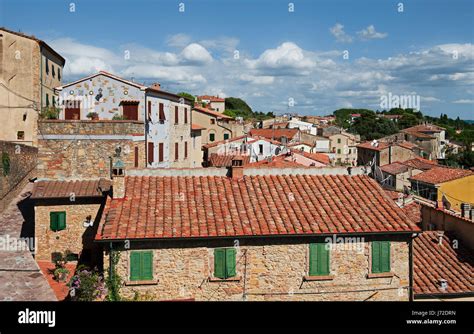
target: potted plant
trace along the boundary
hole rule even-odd
[[[59,282],[62,282],[66,281],[69,271],[66,267],[67,261],[68,263],[67,256],[60,252],[56,252],[52,254],[52,259],[54,263],[54,269],[49,269],[50,274],[52,274],[55,280]]]
[[[99,116],[97,112],[89,112],[87,115],[87,117],[93,120],[98,120],[99,118]]]
[[[69,273],[69,271],[68,269],[64,267],[59,267],[61,268],[56,268],[54,271],[54,277],[56,281],[61,282],[65,282]]]

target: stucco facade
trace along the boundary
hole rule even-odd
[[[339,133],[329,136],[331,151],[334,155],[334,159],[337,164],[344,164],[357,165],[357,149],[356,145],[358,144],[356,136],[346,133]]]
[[[48,106],[53,106],[53,98],[56,103],[58,98],[54,92],[54,87],[61,84],[63,67],[65,60],[45,43],[33,37],[0,28],[0,99],[1,103],[0,110],[0,140],[11,141],[28,145],[36,146],[37,140],[37,121],[42,108]]]
[[[233,300],[268,301],[319,301],[408,300],[410,282],[409,251],[410,235],[396,236],[384,235],[379,238],[390,240],[391,274],[377,276],[371,275],[371,264],[370,237],[351,243],[334,244],[334,248],[330,250],[330,276],[317,278],[308,276],[309,242],[321,242],[325,238],[254,238],[237,240],[227,239],[222,240],[141,242],[132,241],[130,250],[126,250],[118,243],[114,243],[114,249],[121,252],[117,270],[124,283],[120,293],[126,297],[131,298],[135,295],[155,300],[168,300],[191,299],[205,301],[229,301]],[[147,282],[130,282],[130,253],[137,250],[151,250],[153,254],[153,279]],[[224,280],[213,277],[214,267],[214,248],[225,247],[236,247],[236,275],[231,279]],[[106,249],[103,263],[107,271],[109,253]]]
[[[203,111],[202,108],[193,108],[192,115],[193,123],[205,128],[202,132],[202,146],[210,143],[233,138],[243,135],[243,124],[240,123],[227,116]]]

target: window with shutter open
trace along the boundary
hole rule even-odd
[[[313,243],[309,245],[309,276],[321,276],[330,274],[330,258],[329,249],[326,247],[326,243]]]
[[[175,106],[175,124],[178,124],[179,122],[179,110],[178,106]]]
[[[163,162],[164,158],[164,145],[163,143],[159,143],[159,162]]]
[[[150,164],[154,162],[154,144],[153,142],[149,142],[148,145],[148,163]]]

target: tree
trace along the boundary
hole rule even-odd
[[[195,96],[193,96],[193,95],[186,92],[179,92],[177,95],[188,99],[194,102],[195,100]]]

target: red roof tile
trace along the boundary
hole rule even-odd
[[[429,170],[418,174],[410,178],[411,181],[418,181],[431,184],[437,184],[446,182],[461,178],[472,175],[474,175],[472,171],[464,169],[451,168],[441,167],[435,167]]]
[[[384,165],[380,167],[383,172],[395,175],[406,172],[410,169],[406,166],[406,165],[400,162],[395,162],[393,163]]]
[[[474,252],[463,245],[458,239],[458,249],[454,248],[452,242],[454,240],[453,236],[444,235],[440,244],[437,231],[425,231],[414,240],[414,284],[413,288],[415,295],[451,294],[464,293],[474,293]],[[445,291],[441,289],[439,283],[440,278],[447,280],[447,287]]]
[[[303,151],[295,150],[291,150],[297,154],[300,154],[308,158],[319,162],[328,165],[330,164],[330,159],[328,155],[323,153],[319,153],[315,152],[316,153],[311,153]]]
[[[291,160],[288,156],[284,154],[285,155],[275,156],[271,157],[271,159],[266,159],[248,164],[249,169],[250,168],[295,168],[295,167],[299,168],[303,167],[303,165],[298,163],[298,162]]]
[[[415,168],[416,169],[424,170],[428,170],[432,168],[437,166],[437,162],[436,161],[428,160],[420,157],[416,157],[414,158],[403,162],[404,165]]]
[[[199,101],[206,100],[210,100],[212,102],[225,102],[225,100],[224,98],[220,98],[217,96],[204,95],[202,96],[197,96],[197,98]]]
[[[248,132],[250,136],[255,136],[264,137],[268,139],[274,139],[278,140],[282,137],[287,137],[289,141],[290,140],[298,134],[299,130],[295,128],[293,129],[281,128],[277,128],[279,129],[252,129]]]
[[[97,240],[129,239],[138,238],[185,238],[322,234],[343,233],[378,233],[419,231],[419,229],[385,193],[376,181],[364,175],[351,176],[343,175],[268,175],[264,176],[244,176],[238,180],[221,176],[179,176],[171,177],[149,176],[125,176],[126,190],[124,199],[108,199],[96,237]]]
[[[376,146],[373,145],[371,141],[368,141],[357,145],[356,147],[360,148],[373,150],[380,151],[389,147],[390,145],[386,142],[377,142],[378,145]]]
[[[209,159],[209,163],[211,167],[228,167],[232,166],[232,160],[237,157],[242,159],[243,165],[247,165],[250,161],[250,156],[246,156],[242,155],[238,156],[234,155],[222,155],[214,153],[212,154],[211,154]]]
[[[106,192],[110,189],[111,183],[109,180],[103,179],[97,179],[95,180],[65,181],[54,181],[44,180],[35,182],[32,193],[31,198],[34,199],[63,198],[69,198],[73,193],[76,198],[85,197],[100,197],[104,196],[104,192]]]
[[[195,105],[193,108],[193,110],[195,110],[215,117],[224,119],[228,120],[232,120],[235,119],[231,117],[219,112],[206,108],[200,107]]]
[[[192,122],[191,129],[192,130],[202,130],[206,129],[206,128],[200,125],[193,123]]]
[[[418,224],[421,224],[422,220],[421,211],[421,205],[415,201],[410,202],[410,203],[403,206],[402,209],[409,218],[413,221]]]

